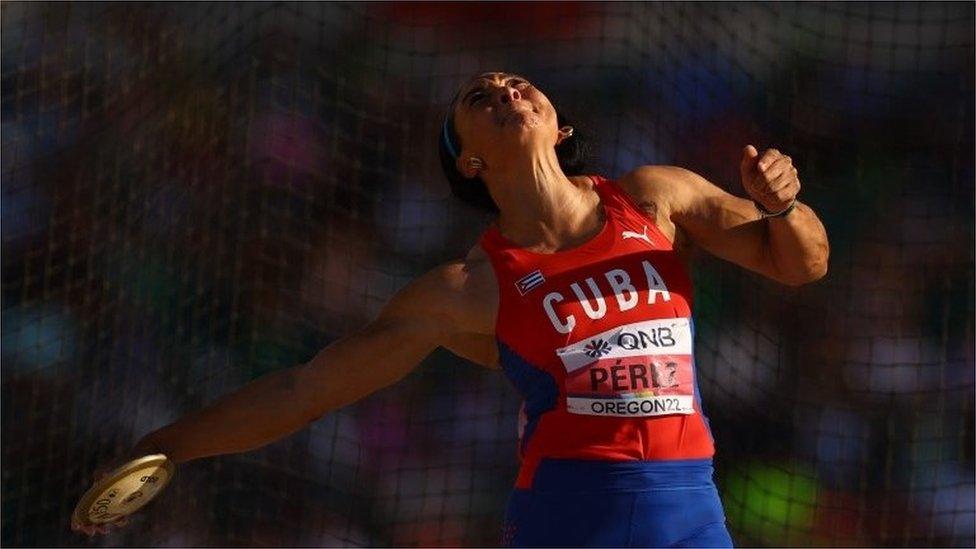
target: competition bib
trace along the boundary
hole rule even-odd
[[[640,417],[694,413],[694,378],[692,364],[692,342],[690,318],[672,318],[627,324],[583,339],[556,351],[567,372],[565,383],[568,411],[575,414],[626,417]]]

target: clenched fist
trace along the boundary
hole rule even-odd
[[[792,164],[791,158],[775,149],[768,149],[760,156],[756,148],[749,144],[743,151],[743,156],[740,167],[743,186],[751,198],[763,207],[767,213],[777,213],[786,210],[795,201],[800,189],[800,184],[796,169]]]

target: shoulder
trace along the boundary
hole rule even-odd
[[[617,184],[643,214],[655,223],[682,254],[686,253],[690,247],[690,243],[677,224],[673,221],[674,217],[687,210],[693,202],[701,177],[689,170],[677,166],[663,165],[645,165],[632,170],[617,180]]]
[[[401,290],[387,308],[386,314],[398,316],[437,316],[449,322],[459,332],[492,334],[497,311],[498,292],[493,270],[486,255],[476,245],[464,259],[452,260],[437,266],[421,275]]]
[[[641,166],[622,177],[619,184],[636,202],[651,201],[664,208],[669,217],[679,216],[700,210],[702,205],[720,198],[724,193],[719,188],[697,173],[681,167],[661,165],[663,166]]]
[[[642,165],[632,170],[623,176],[621,180],[628,179],[626,180],[648,184],[656,184],[666,183],[667,181],[680,180],[695,174],[694,173],[682,167],[670,165]]]
[[[627,173],[618,180],[618,185],[636,201],[643,197],[666,198],[672,199],[679,198],[683,193],[687,193],[700,177],[693,172],[682,167],[666,165],[645,165],[637,168]]]
[[[475,245],[467,253],[464,258],[453,259],[430,269],[416,279],[411,285],[428,290],[439,288],[452,293],[469,291],[473,285],[481,281],[486,271],[491,268],[488,256],[479,245]]]

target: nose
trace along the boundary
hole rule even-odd
[[[521,99],[521,95],[519,91],[513,87],[509,86],[506,86],[501,89],[501,91],[499,99],[502,104],[506,104],[511,102],[516,101]]]

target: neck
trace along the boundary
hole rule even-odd
[[[522,163],[508,164],[505,171],[490,173],[490,182],[486,179],[492,196],[500,210],[497,227],[505,237],[522,246],[552,250],[573,246],[589,238],[602,227],[602,212],[596,207],[597,199],[591,191],[587,180],[572,180],[564,174],[559,165],[554,151],[547,151],[548,154],[534,155]]]

